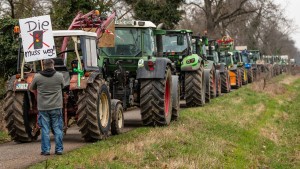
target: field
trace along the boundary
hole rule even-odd
[[[281,75],[268,82],[266,88],[262,88],[263,82],[257,82],[213,100],[206,107],[182,109],[179,120],[168,127],[161,127],[154,128],[148,127],[140,128],[118,136],[108,138],[107,140],[97,142],[58,157],[53,157],[48,160],[30,167],[33,168],[143,168],[300,168],[300,135],[299,131],[300,125],[300,80],[299,76],[287,76]]]

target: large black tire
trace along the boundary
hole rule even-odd
[[[240,68],[240,69],[242,80],[242,85],[244,85],[248,84],[247,70],[243,67]]]
[[[140,103],[141,113],[143,125],[150,126],[150,125],[157,126],[162,126],[169,125],[171,120],[172,114],[172,80],[171,71],[169,67],[167,67],[165,73],[165,78],[163,79],[145,79],[141,80],[141,86]]]
[[[229,93],[230,91],[231,86],[230,85],[230,77],[228,73],[228,71],[225,71],[221,73],[221,92],[224,93]]]
[[[171,120],[177,121],[175,120],[177,120],[179,116],[180,102],[180,86],[179,77],[176,75],[172,75],[172,116]]]
[[[78,102],[77,100],[78,109],[76,113],[78,114],[78,119],[77,123],[79,127],[83,137],[85,141],[91,142],[95,141],[100,140],[107,137],[110,129],[111,123],[111,105],[110,96],[108,88],[105,83],[104,80],[96,79],[93,83],[89,84],[85,90],[80,90],[78,93]]]
[[[112,135],[117,135],[122,133],[124,128],[124,121],[123,108],[121,103],[122,102],[116,99],[112,99],[111,102],[112,117],[111,130]]]
[[[5,100],[4,106],[5,116],[4,118],[6,123],[6,128],[8,129],[8,133],[12,138],[13,140],[15,136],[14,120],[13,115],[14,110],[13,109],[13,104],[14,100],[13,95],[13,91],[7,91],[6,96],[4,100]]]
[[[205,85],[206,83],[205,90],[205,103],[209,103],[211,98],[211,74],[210,76],[211,72],[210,70],[204,70],[205,80]]]
[[[6,113],[5,118],[6,122],[6,126],[12,139],[13,140],[17,142],[30,142],[34,140],[36,140],[40,133],[41,132],[32,133],[32,129],[36,126],[36,115],[29,115],[29,107],[30,105],[28,96],[26,92],[17,92],[13,93],[12,91],[8,91],[6,95],[4,109]]]
[[[232,86],[236,89],[240,88],[242,85],[242,77],[239,69],[235,69],[237,70],[234,70],[234,72],[236,75],[236,85],[234,86]]]
[[[216,75],[216,71],[214,67],[213,67],[210,72],[210,97],[211,99],[216,97],[217,95],[217,90]]]
[[[249,83],[252,83],[254,78],[253,69],[250,68],[247,72],[248,80]]]
[[[221,96],[221,76],[219,71],[217,69],[216,74],[216,83],[217,93],[217,97],[220,96]]]
[[[204,106],[205,102],[205,88],[206,84],[204,79],[204,68],[202,64],[201,64],[200,68],[196,71],[189,72],[185,72],[185,95],[186,105],[187,107],[191,107]]]

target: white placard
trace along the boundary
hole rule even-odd
[[[43,15],[45,16],[31,17],[33,18],[20,19],[19,21],[21,33],[23,48],[24,52],[25,62],[29,62],[39,60],[53,58],[57,57],[56,56],[56,51],[54,45],[54,40],[52,30],[51,20],[49,15]]]

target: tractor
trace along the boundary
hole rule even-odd
[[[248,84],[249,80],[249,78],[251,78],[250,80],[252,83],[253,79],[253,78],[251,66],[249,63],[248,56],[246,52],[246,50],[240,51],[236,50],[232,53],[234,53],[235,60],[234,58],[234,64],[240,69],[242,77],[242,85],[244,85]],[[250,75],[252,76],[248,77],[250,71],[251,72]]]
[[[253,81],[255,81],[259,79],[264,68],[263,62],[262,64],[261,62],[262,60],[261,55],[259,50],[247,50],[248,53],[249,51],[248,59],[253,71]]]
[[[109,85],[112,99],[116,99],[120,100],[124,110],[131,107],[140,107],[143,126],[162,126],[169,125],[171,120],[175,120],[178,118],[179,108],[179,81],[178,76],[173,73],[175,69],[169,59],[163,57],[162,44],[162,37],[165,31],[157,28],[156,25],[149,21],[124,20],[120,20],[115,22],[115,46],[100,48],[99,52],[101,56],[100,59],[100,66],[103,72],[104,77],[107,81]]]
[[[221,39],[217,40],[218,46],[218,54],[220,61],[221,62],[225,63],[228,68],[229,72],[230,79],[230,83],[231,87],[238,88],[240,88],[242,85],[242,73],[238,66],[241,66],[237,63],[236,59],[237,58],[232,55],[234,55],[233,48],[233,39],[227,36],[225,36]]]
[[[115,13],[106,18],[100,18],[98,11],[92,11],[84,15],[81,12],[77,15],[69,29],[89,27],[89,23],[98,29],[97,33],[93,32],[88,32],[80,30],[72,30],[52,31],[56,43],[62,42],[61,50],[59,50],[59,44],[55,46],[58,57],[54,59],[56,71],[61,72],[65,81],[65,85],[63,89],[63,108],[64,130],[65,134],[69,125],[69,120],[73,118],[76,122],[85,141],[93,141],[100,140],[108,136],[110,129],[112,133],[118,133],[121,129],[122,125],[111,125],[114,123],[119,124],[116,117],[113,121],[111,110],[111,99],[108,87],[97,64],[98,53],[97,52],[97,44],[99,40],[99,35],[104,32],[107,26],[114,21]],[[41,61],[25,62],[23,48],[22,44],[20,43],[17,68],[18,74],[14,75],[7,81],[5,102],[4,106],[6,126],[12,139],[17,142],[30,142],[36,140],[40,133],[37,121],[38,112],[37,107],[37,91],[29,91],[29,87],[36,73],[43,69]],[[73,60],[69,62],[72,65],[68,69],[67,62],[68,55],[73,56]],[[22,37],[18,38],[20,42]]]
[[[163,37],[163,57],[171,61],[175,68],[173,73],[178,75],[180,80],[180,97],[185,99],[187,108],[188,107],[204,106],[205,102],[205,95],[206,87],[204,69],[204,60],[197,54],[192,51],[192,30],[167,30],[165,35]],[[211,85],[215,85],[214,80]],[[209,92],[207,98],[209,98],[210,94]]]
[[[202,57],[204,60],[204,67],[206,86],[206,102],[209,102],[211,98],[214,98],[221,95],[221,81],[220,70],[216,70],[216,63],[213,55],[209,55],[208,51],[209,47],[208,48],[209,43],[208,39],[205,33],[205,35],[201,37],[199,36],[192,36],[193,44],[193,53],[195,53]]]

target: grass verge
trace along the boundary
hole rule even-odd
[[[291,82],[286,83],[284,76],[280,76],[271,80],[265,90],[260,90],[260,83],[245,86],[238,90],[215,99],[209,104],[204,107],[198,108],[190,108],[182,110],[180,116],[179,121],[172,123],[169,127],[145,128],[139,128],[133,131],[98,142],[89,145],[58,157],[54,157],[43,162],[30,167],[31,168],[240,168],[300,168],[300,136],[299,132],[300,124],[300,92],[300,79],[295,77]],[[294,78],[289,75],[288,78]]]

